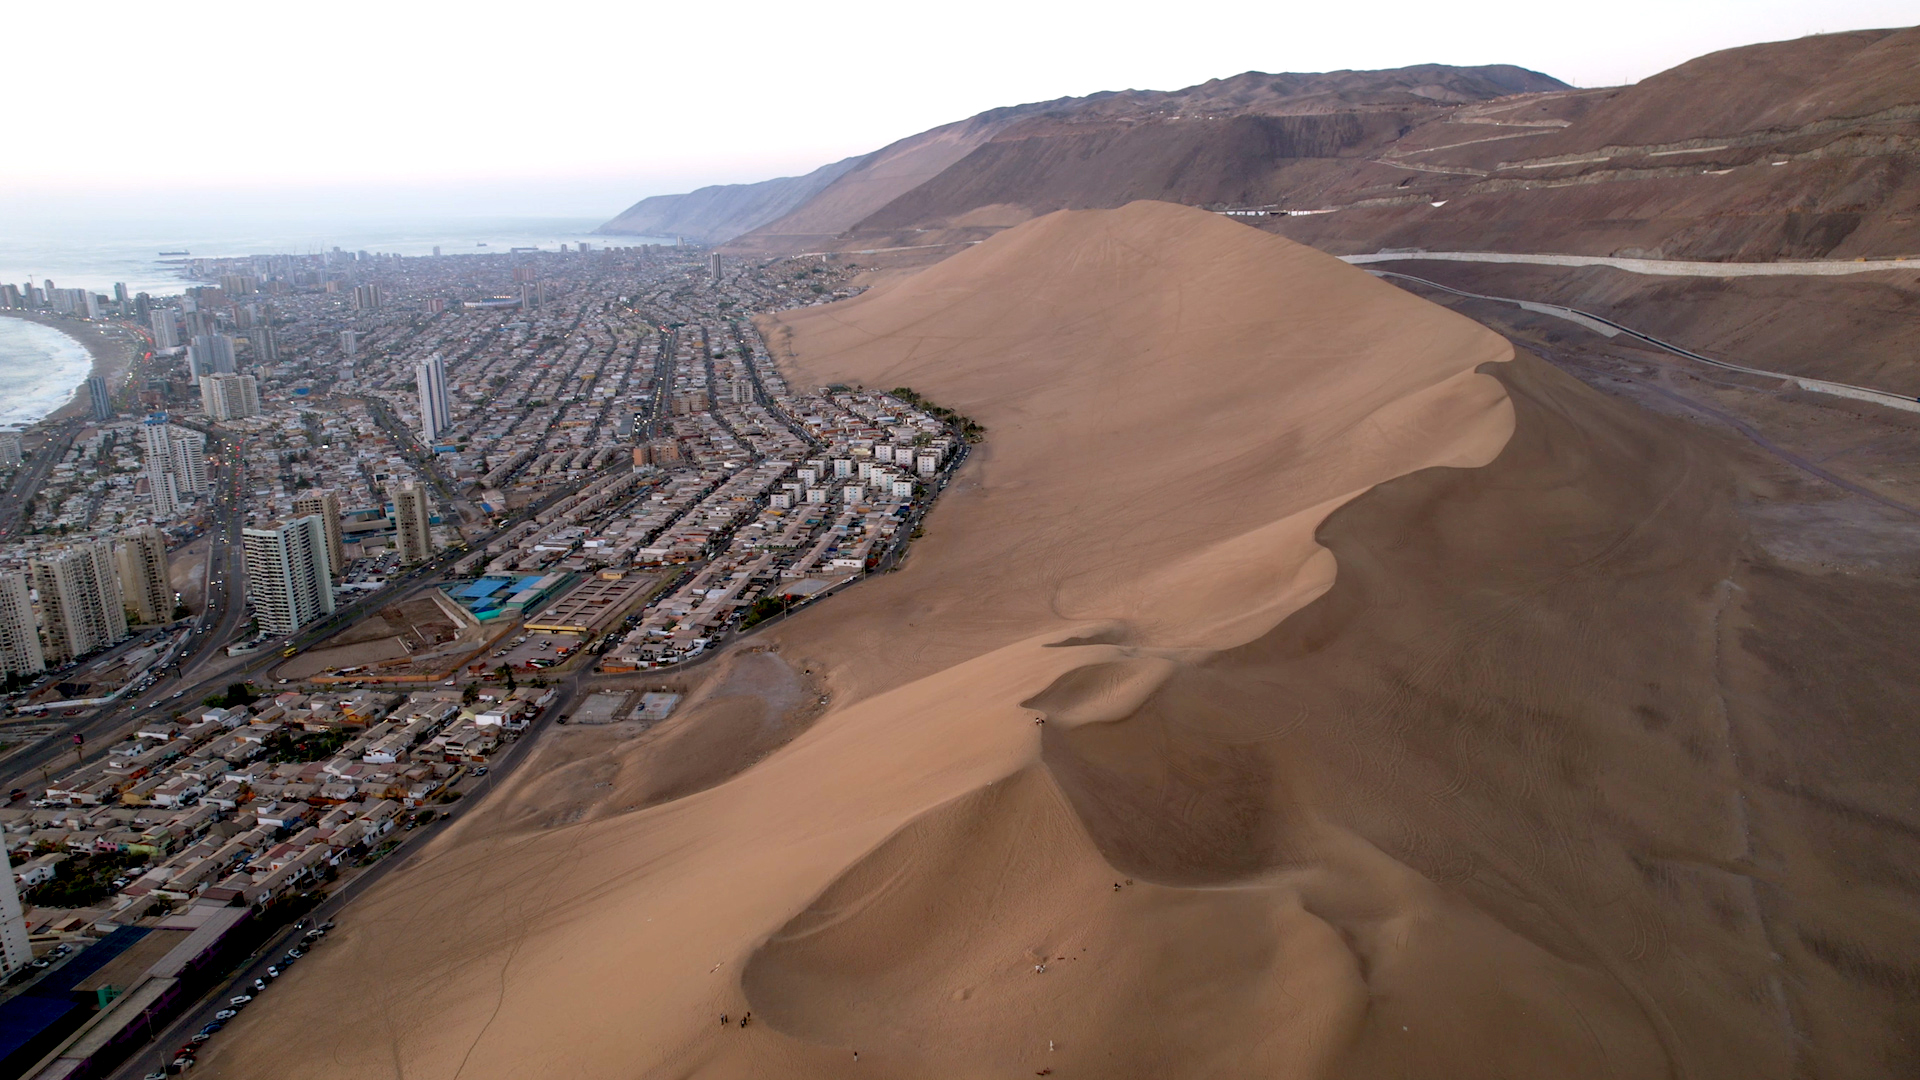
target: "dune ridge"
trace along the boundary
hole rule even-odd
[[[1059,758],[1061,740],[1129,724],[1197,664],[1258,642],[1329,591],[1341,571],[1314,534],[1335,509],[1396,476],[1487,466],[1514,434],[1514,406],[1493,371],[1514,356],[1504,339],[1326,256],[1196,210],[1147,203],[1042,217],[915,276],[848,302],[786,315],[772,334],[808,375],[913,387],[986,423],[989,440],[935,512],[907,567],[788,622],[765,643],[828,684],[834,707],[794,742],[729,781],[660,805],[554,825],[538,819],[559,791],[539,784],[540,764],[355,907],[330,942],[238,1021],[202,1070],[216,1076],[843,1076],[856,1050],[874,1075],[983,1075],[1077,1064],[1107,1075],[1197,1075],[1252,1066],[1272,1075],[1328,1076],[1368,1024],[1370,992],[1399,940],[1426,923],[1465,922],[1502,962],[1500,977],[1560,993],[1594,978],[1451,896],[1361,836],[1299,804],[1293,831],[1268,829],[1260,779],[1192,757],[1190,779],[1219,778],[1194,795],[1173,870],[1128,853],[1125,784],[1094,782],[1096,757]],[[1608,1032],[1630,1029],[1631,1001],[1587,988]],[[1644,1053],[1643,1043],[1612,1033],[1618,1056]]]

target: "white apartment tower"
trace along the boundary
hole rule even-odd
[[[11,869],[10,858],[4,853],[4,845],[0,845],[0,863],[6,864],[4,872],[0,872],[0,976],[10,976],[24,968],[34,960],[23,910]]]
[[[174,516],[186,500],[208,490],[204,436],[191,430],[169,425],[167,413],[153,413],[142,424],[145,469],[155,504],[155,515],[163,519]]]
[[[203,375],[199,381],[202,405],[211,420],[218,421],[240,419],[260,415],[261,409],[256,379],[252,376],[237,374]]]
[[[442,434],[450,430],[452,426],[450,398],[448,394],[444,362],[440,355],[436,353],[418,363],[416,377],[419,399],[423,442],[430,445]]]
[[[18,571],[0,573],[0,675],[33,675],[46,671],[46,661],[37,629],[27,575]]]
[[[427,493],[414,482],[395,487],[391,492],[394,504],[395,533],[399,559],[402,564],[412,564],[425,561],[433,555],[433,549]]]
[[[34,588],[38,593],[46,639],[47,662],[57,664],[125,639],[128,635],[125,607],[111,543],[101,541],[81,544],[40,556],[30,562]]]
[[[320,517],[311,514],[263,527],[242,529],[249,597],[261,628],[271,634],[290,634],[334,611],[325,529]]]
[[[176,329],[176,313],[172,308],[156,307],[150,311],[150,321],[153,333],[155,349],[161,351],[170,350],[178,347],[179,341]]]
[[[335,491],[322,489],[312,489],[295,498],[292,508],[296,516],[318,516],[323,522],[331,576],[336,579],[344,575],[345,567],[344,542],[339,497]]]
[[[171,620],[175,604],[164,535],[154,526],[133,529],[115,542],[116,567],[125,604],[139,623],[158,624]]]

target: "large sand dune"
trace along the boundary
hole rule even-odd
[[[987,424],[990,439],[941,502],[906,567],[795,618],[764,640],[831,692],[832,708],[792,743],[718,785],[650,807],[645,744],[587,791],[560,784],[568,742],[552,739],[508,791],[354,906],[334,937],[219,1038],[203,1073],[236,1077],[1730,1076],[1873,1075],[1914,1022],[1894,974],[1911,971],[1912,912],[1863,818],[1896,820],[1912,739],[1864,733],[1889,780],[1854,784],[1817,833],[1800,802],[1754,780],[1756,757],[1816,787],[1842,763],[1802,764],[1794,688],[1769,657],[1808,649],[1753,606],[1811,604],[1822,584],[1769,578],[1744,564],[1728,469],[1667,424],[1581,387],[1483,329],[1322,255],[1195,210],[1137,205],[1047,216],[857,300],[789,315],[774,334],[807,376],[914,388]],[[1827,629],[1842,646],[1885,627],[1901,596],[1850,598],[1859,630]],[[1910,710],[1920,693],[1894,679],[1875,701]],[[1837,889],[1856,874],[1882,883],[1867,897]],[[1842,724],[1860,702],[1825,703]]]

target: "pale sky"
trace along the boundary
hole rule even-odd
[[[1920,24],[1920,0],[1615,0],[1578,6],[1548,0],[1151,3],[1066,4],[1042,0],[972,0],[968,4],[608,2],[589,0],[393,0],[377,4],[206,0],[177,4],[107,2],[8,6],[8,98],[19,110],[0,132],[0,199],[29,198],[43,212],[143,213],[154,207],[267,212],[291,204],[366,211],[609,216],[641,196],[799,172],[992,107],[1121,88],[1172,89],[1249,70],[1309,71],[1433,64],[1516,63],[1585,87],[1632,82],[1707,51],[1825,31]]]

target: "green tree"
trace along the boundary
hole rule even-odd
[[[462,695],[462,703],[466,705],[471,705],[479,699],[480,687],[478,682],[469,682],[464,689]]]

